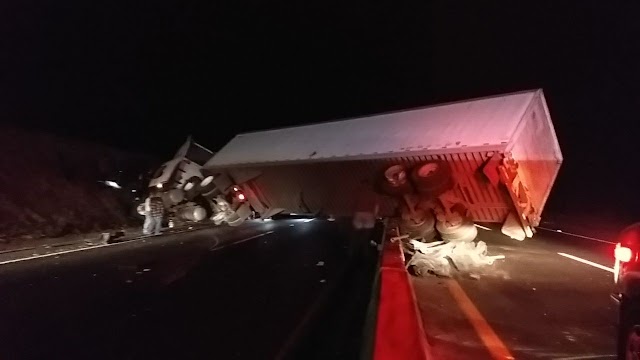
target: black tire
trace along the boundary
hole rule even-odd
[[[200,194],[206,197],[214,196],[214,191],[216,189],[215,176],[219,175],[209,170],[202,169],[203,178],[199,185],[198,184],[199,190],[199,194]],[[205,180],[210,177],[213,179],[207,184]]]
[[[194,198],[198,195],[199,195],[199,185],[202,179],[196,176],[194,176],[185,181],[185,182],[183,187],[186,199],[190,200]],[[186,190],[187,184],[189,184],[191,183],[194,185],[188,190]]]
[[[635,335],[636,341],[640,336],[640,300],[623,299],[620,308],[618,329],[617,348],[618,360],[627,360],[627,350],[629,340]]]
[[[393,196],[408,194],[414,192],[414,190],[408,178],[408,173],[406,169],[403,165],[393,165],[386,168],[380,177],[380,182],[379,187],[382,193]]]
[[[427,161],[414,167],[411,173],[411,179],[417,191],[422,194],[428,195],[435,198],[453,187],[453,179],[451,175],[451,170],[448,164],[443,161]]]
[[[203,196],[214,196],[215,194],[214,193],[216,189],[217,191],[215,183],[212,181],[205,185],[201,185],[203,184],[198,185],[198,193]]]
[[[207,219],[214,215],[213,214],[213,209],[211,204],[205,197],[201,195],[198,195],[194,197],[192,201],[196,204],[206,210],[206,217]]]

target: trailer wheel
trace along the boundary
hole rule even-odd
[[[403,165],[393,165],[385,169],[380,184],[380,188],[383,193],[394,196],[395,195],[401,195],[411,193],[413,192],[413,188],[407,178],[407,171]]]
[[[213,175],[212,175],[205,177],[202,181],[198,186],[198,193],[201,195],[206,196],[210,196],[216,188],[216,185],[213,180]]]
[[[429,241],[435,239],[436,231],[434,227],[435,223],[435,218],[431,212],[423,212],[424,216],[420,219],[412,219],[408,217],[403,217],[402,222],[400,226],[400,230],[403,234],[407,234],[413,238],[421,238],[425,241]]]
[[[186,198],[190,200],[192,199],[200,193],[199,190],[199,186],[201,182],[202,179],[196,176],[194,176],[185,181],[183,188],[185,195]]]
[[[473,241],[477,237],[478,231],[474,224],[471,220],[467,219],[463,219],[462,223],[456,224],[451,224],[445,221],[438,221],[436,225],[436,230],[440,233],[442,240],[449,242],[469,242]]]
[[[428,161],[414,167],[411,173],[411,179],[413,182],[417,191],[424,194],[436,197],[453,187],[453,180],[451,174],[451,170],[448,164],[443,161]]]

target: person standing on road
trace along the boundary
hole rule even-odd
[[[143,234],[147,235],[151,235],[152,233],[156,235],[160,235],[161,231],[162,222],[164,211],[164,206],[161,197],[156,193],[152,193],[145,201],[145,220],[143,228]]]

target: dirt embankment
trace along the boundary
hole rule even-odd
[[[55,237],[75,233],[82,233],[128,225],[134,220],[131,216],[131,202],[136,195],[135,190],[142,182],[137,175],[154,166],[155,160],[147,156],[127,153],[104,146],[45,134],[34,133],[0,125],[0,235],[0,241],[8,241],[18,238],[30,238]],[[117,181],[123,189],[113,189],[100,182],[106,180]]]

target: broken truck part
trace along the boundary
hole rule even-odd
[[[212,157],[214,153],[188,138],[176,154],[172,160],[166,162],[158,168],[148,186],[150,191],[156,191],[160,193],[170,224],[185,222],[199,222],[210,218],[216,225],[227,223],[232,226],[238,226],[252,214],[244,194],[240,190],[238,186],[232,183],[225,173],[206,171],[202,166]],[[144,215],[144,203],[137,206],[138,214]]]
[[[475,238],[477,231],[472,222],[501,223],[505,234],[520,240],[532,236],[557,175],[563,159],[542,90],[528,91],[345,120],[263,131],[239,134],[204,164],[204,169],[213,173],[225,173],[243,189],[252,208],[264,217],[277,210],[298,213],[321,213],[331,216],[351,216],[358,212],[358,226],[367,225],[363,211],[377,217],[400,217],[403,232],[429,239],[435,237],[436,231],[444,241],[469,242]]]

